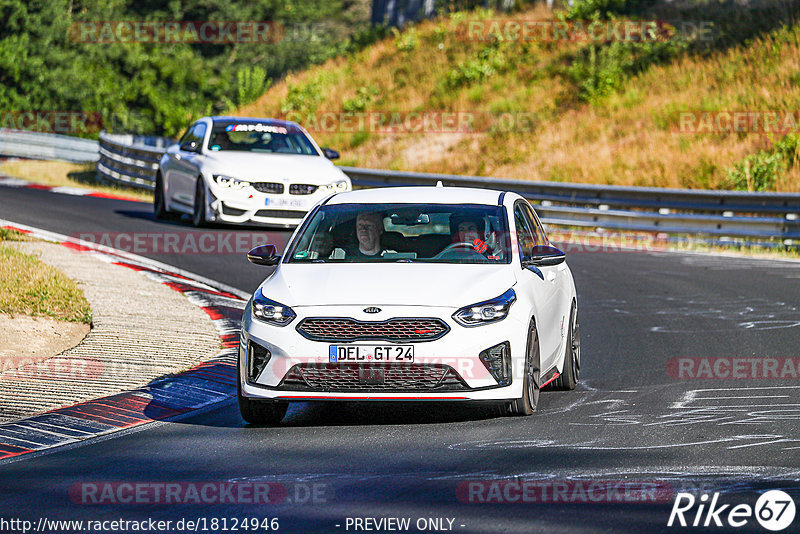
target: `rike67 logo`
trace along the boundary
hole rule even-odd
[[[746,526],[754,519],[764,528],[771,531],[782,531],[791,525],[795,517],[795,504],[791,496],[780,490],[770,490],[760,496],[753,507],[747,504],[720,504],[719,500],[720,494],[715,492],[710,499],[708,494],[702,494],[698,500],[693,494],[681,492],[677,494],[667,523],[668,527],[676,526],[707,527],[711,526],[721,527],[725,526],[737,528]]]

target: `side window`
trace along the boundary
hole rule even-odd
[[[521,204],[522,207],[527,219],[530,224],[536,245],[548,245],[549,242],[545,232],[540,222],[531,208],[528,204]]]
[[[189,129],[180,141],[180,145],[184,151],[185,150],[184,146],[191,143],[195,143],[195,149],[190,151],[199,152],[203,142],[206,130],[206,125],[203,123],[199,123]]]
[[[516,204],[514,211],[514,217],[520,255],[523,256],[532,256],[532,249],[535,243],[529,224],[521,208],[521,204]]]
[[[184,134],[179,141],[179,144],[182,146],[186,143],[190,142],[192,139],[194,128],[195,130],[196,125],[191,126],[193,127],[188,128],[186,132]]]
[[[193,136],[196,141],[197,145],[197,149],[198,153],[201,150],[207,128],[205,123],[198,123],[193,129]]]

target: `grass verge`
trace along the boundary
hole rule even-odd
[[[24,160],[12,160],[0,164],[0,174],[31,181],[40,184],[56,187],[64,186],[91,189],[103,193],[128,197],[144,201],[152,201],[153,197],[152,193],[148,191],[109,184],[100,180],[97,176],[94,164],[79,164],[56,161]]]
[[[45,264],[35,257],[21,252],[8,243],[15,241],[28,240],[24,235],[7,229],[0,229],[0,313],[11,315],[46,316],[54,319],[87,324],[91,323],[91,309],[82,291],[75,282],[58,270]]]

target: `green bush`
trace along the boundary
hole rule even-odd
[[[281,105],[281,112],[286,113],[297,112],[303,114],[314,112],[323,99],[322,90],[320,84],[313,81],[302,85],[289,85],[287,97],[283,101]]]
[[[63,110],[102,114],[104,126],[109,130],[176,136],[196,117],[207,114],[224,112],[257,99],[269,85],[268,81],[351,50],[355,51],[380,37],[383,30],[368,28],[369,13],[362,3],[349,0],[237,0],[223,1],[191,0],[166,3],[117,0],[112,2],[0,0],[0,110],[25,111]],[[216,44],[118,42],[101,44],[80,41],[73,25],[82,21],[141,21],[274,21],[286,28],[286,37],[275,42]]]
[[[669,40],[629,41],[613,41],[608,43],[587,45],[576,53],[566,71],[568,78],[577,86],[579,99],[594,103],[621,87],[627,79],[653,65],[670,61],[687,49],[690,43],[686,39],[674,38]]]
[[[411,28],[402,32],[395,28],[392,28],[392,31],[395,36],[396,41],[395,42],[396,47],[399,51],[406,52],[410,52],[416,49],[419,43],[419,40],[415,28]]]
[[[344,101],[342,107],[343,111],[350,113],[364,111],[375,99],[379,94],[379,88],[373,85],[366,87],[361,87],[357,90],[357,94],[354,98]]]
[[[576,0],[571,7],[569,7],[564,16],[567,20],[588,20],[598,18],[602,20],[608,19],[613,17],[613,15],[627,12],[634,2],[627,0]]]
[[[505,71],[508,67],[508,62],[506,54],[500,47],[499,41],[494,41],[489,44],[480,50],[476,57],[461,62],[451,69],[445,75],[445,86],[450,89],[471,85],[488,79],[500,72]]]
[[[272,81],[266,78],[266,72],[263,68],[256,66],[247,68],[242,68],[237,73],[238,90],[237,93],[238,98],[237,103],[239,107],[258,99],[267,89]]]
[[[735,190],[756,191],[774,191],[776,183],[781,174],[786,172],[800,164],[800,155],[798,151],[800,144],[800,136],[793,133],[787,135],[769,150],[762,150],[745,158],[742,162],[736,164],[729,170],[727,178],[727,185]]]

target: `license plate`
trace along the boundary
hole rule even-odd
[[[396,363],[412,363],[414,360],[414,345],[329,345],[329,362],[334,363],[350,362],[365,363],[373,362]]]
[[[283,207],[304,208],[306,205],[306,201],[298,199],[271,198],[270,198],[265,198],[265,206],[276,207]]]

